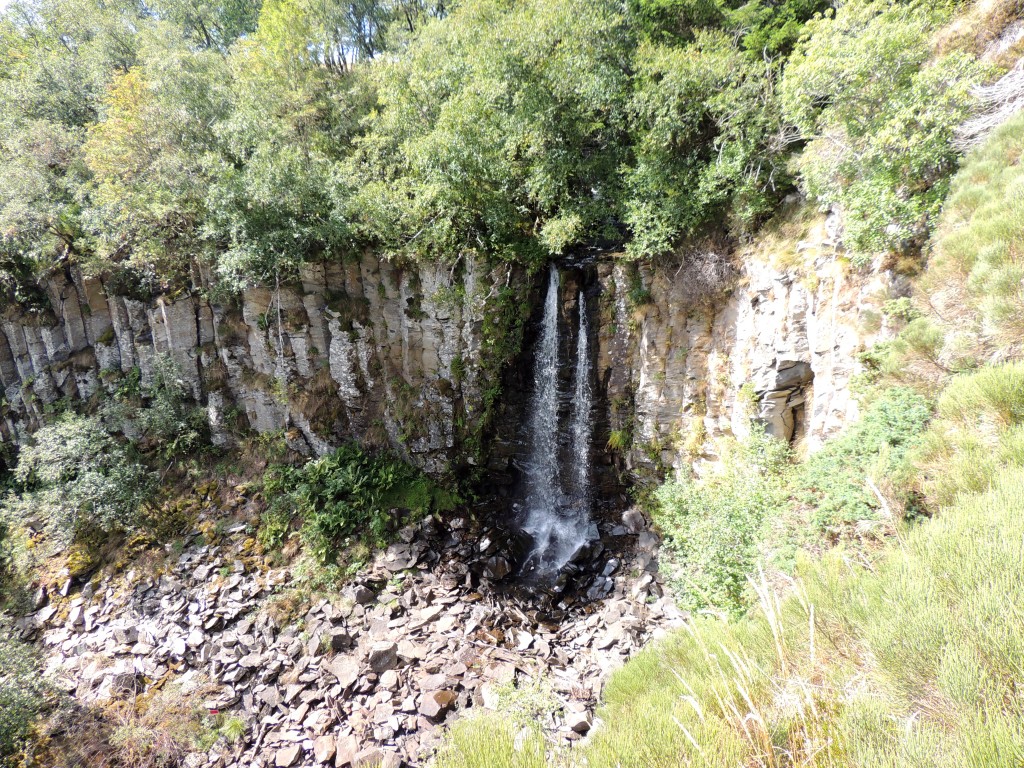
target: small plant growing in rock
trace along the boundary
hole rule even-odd
[[[631,443],[631,438],[628,430],[622,429],[615,429],[610,432],[606,445],[606,449],[611,452],[621,453],[629,448]]]

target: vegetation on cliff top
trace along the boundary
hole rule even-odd
[[[711,226],[742,234],[773,212],[781,198],[799,185],[818,202],[848,209],[848,241],[856,253],[919,246],[957,161],[949,138],[973,105],[969,87],[995,72],[977,59],[968,34],[935,45],[931,37],[957,9],[953,3],[852,0],[833,10],[821,0],[680,3],[673,0],[464,0],[455,3],[384,0],[356,4],[294,0],[218,4],[77,0],[15,0],[0,13],[0,276],[10,291],[22,290],[26,279],[70,260],[93,272],[127,271],[135,284],[161,291],[187,279],[192,265],[213,266],[226,286],[288,278],[302,260],[343,257],[369,247],[387,256],[451,260],[468,250],[533,264],[576,247],[622,245],[632,256],[657,256]]]

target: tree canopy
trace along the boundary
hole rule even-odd
[[[468,249],[534,265],[580,247],[615,246],[640,259],[671,251],[687,238],[715,229],[740,237],[773,213],[784,196],[798,187],[823,206],[839,205],[849,212],[848,242],[857,253],[908,247],[929,226],[957,160],[952,131],[971,109],[971,86],[992,73],[965,50],[935,51],[928,40],[951,15],[949,3],[851,0],[834,10],[820,0],[425,0],[224,0],[16,0],[0,13],[0,277],[8,290],[69,260],[94,273],[131,269],[156,289],[171,287],[196,262],[210,267],[230,286],[288,278],[304,259],[342,258],[368,247],[393,258],[453,260]]]

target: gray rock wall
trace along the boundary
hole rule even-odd
[[[906,289],[901,280],[879,266],[859,272],[848,267],[837,244],[822,225],[813,240],[800,243],[800,266],[781,268],[748,253],[741,253],[731,274],[721,267],[731,261],[725,253],[689,253],[679,261],[637,270],[613,259],[598,264],[602,312],[598,368],[610,429],[621,429],[632,437],[631,447],[623,453],[623,464],[635,473],[645,467],[674,468],[715,460],[715,437],[747,435],[752,420],[761,421],[770,433],[811,453],[858,415],[857,403],[851,393],[851,378],[862,370],[857,354],[891,333],[881,309],[885,301]]]
[[[5,440],[19,442],[47,418],[47,406],[62,398],[87,400],[117,388],[123,375],[138,367],[144,384],[150,379],[156,354],[171,355],[196,399],[206,407],[215,442],[230,443],[240,424],[262,433],[283,430],[294,449],[321,455],[346,440],[391,447],[435,475],[487,459],[489,469],[508,480],[509,458],[521,452],[519,423],[532,368],[529,326],[523,358],[503,376],[485,327],[499,289],[509,286],[536,305],[542,292],[522,271],[477,261],[403,268],[369,255],[356,262],[307,265],[297,284],[248,289],[233,306],[213,305],[199,292],[145,302],[112,293],[99,281],[70,272],[53,276],[44,284],[51,309],[40,315],[9,306],[0,321],[0,376],[5,398],[0,429]],[[849,383],[859,369],[857,353],[888,333],[880,307],[900,286],[885,270],[851,271],[823,225],[812,242],[801,243],[800,267],[771,266],[772,259],[708,248],[657,264],[631,265],[613,256],[563,274],[566,355],[574,341],[575,304],[580,288],[586,292],[595,336],[598,404],[593,451],[600,486],[611,491],[636,473],[715,460],[715,437],[746,434],[752,418],[763,422],[771,433],[813,450],[857,415]],[[484,391],[494,392],[495,377],[502,377],[501,416],[486,440],[470,439],[484,409]],[[605,445],[614,429],[629,436],[628,449],[611,450]]]
[[[231,426],[242,422],[261,433],[283,430],[294,448],[320,455],[348,438],[372,445],[390,445],[427,470],[438,474],[471,457],[462,455],[460,439],[471,432],[482,405],[482,393],[495,368],[487,356],[482,330],[492,288],[511,279],[510,268],[464,259],[457,265],[425,265],[407,270],[368,255],[356,262],[310,265],[303,270],[300,284],[246,290],[235,307],[212,304],[199,292],[144,302],[114,294],[98,279],[83,278],[76,270],[56,274],[44,281],[50,309],[41,313],[8,306],[0,323],[0,377],[5,399],[0,427],[4,440],[18,443],[46,419],[48,407],[62,398],[85,401],[104,391],[114,391],[125,374],[138,367],[143,385],[151,379],[155,355],[172,356],[194,397],[206,406],[215,442],[231,442]]]

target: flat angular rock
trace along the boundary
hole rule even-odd
[[[239,660],[239,666],[246,668],[256,668],[261,666],[264,660],[263,655],[259,653],[252,653],[244,656]]]
[[[353,590],[353,598],[358,605],[366,605],[375,601],[376,597],[374,592],[364,585],[357,585]]]
[[[400,659],[407,663],[412,662],[416,660],[425,658],[426,652],[422,646],[412,641],[406,639],[399,642],[397,648],[397,652]]]
[[[302,748],[300,744],[294,744],[278,750],[275,755],[275,765],[278,768],[289,768],[297,763],[302,753]]]
[[[278,707],[281,702],[281,697],[279,689],[275,686],[269,686],[258,694],[260,699],[273,709]]]
[[[316,762],[321,764],[329,762],[335,757],[336,751],[336,741],[334,735],[326,734],[318,738],[314,741],[313,748],[314,758]]]
[[[369,665],[374,672],[379,675],[388,670],[392,669],[398,665],[398,647],[396,643],[388,641],[384,641],[373,644],[370,649],[369,656]]]
[[[511,565],[506,558],[499,556],[494,556],[486,560],[483,571],[483,575],[487,578],[494,580],[498,580],[508,576],[512,569]]]
[[[334,658],[327,666],[328,671],[335,676],[339,685],[343,688],[347,688],[355,683],[359,677],[359,665],[355,660],[348,657],[339,656]]]
[[[359,747],[357,739],[352,735],[337,738],[336,743],[335,768],[352,768],[354,760],[359,752]]]
[[[428,718],[435,719],[443,716],[453,704],[457,698],[454,692],[447,690],[441,690],[424,694],[421,699],[419,706],[419,713]]]

